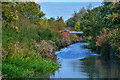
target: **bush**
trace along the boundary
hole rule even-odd
[[[119,36],[120,34],[118,29],[114,30],[106,30],[105,28],[103,33],[102,33],[98,36],[97,37],[96,45],[100,47],[97,47],[100,49],[98,49],[104,56],[105,53],[109,53],[106,55],[110,55],[112,57],[117,55],[118,56],[120,55],[119,51],[120,53],[119,46],[120,48],[119,40]]]
[[[20,56],[16,56],[12,58],[7,58],[3,63],[2,68],[3,66],[2,71],[3,76],[5,74],[7,74],[7,76],[5,77],[10,78],[20,78],[29,77],[27,76],[31,77],[31,73],[40,73],[41,75],[47,72],[51,72],[57,69],[58,69],[58,65],[50,61],[48,61],[42,60],[34,56],[23,58],[18,57]]]
[[[20,3],[16,2],[14,3],[8,2],[10,3],[3,2],[2,5],[2,16],[3,20],[2,21],[3,25],[2,30],[2,37],[3,35],[2,42],[2,54],[3,58],[2,59],[3,67],[3,71],[2,75],[7,74],[7,78],[21,78],[26,77],[31,75],[31,73],[40,73],[41,75],[44,73],[48,72],[48,73],[57,69],[58,67],[58,65],[56,63],[52,62],[54,58],[55,61],[56,59],[56,57],[54,53],[57,47],[55,45],[60,46],[59,40],[61,36],[62,35],[58,35],[58,31],[59,27],[62,28],[58,25],[61,25],[63,29],[64,25],[64,23],[62,17],[59,19],[55,21],[56,20],[51,20],[51,22],[45,18],[44,19],[42,18],[45,14],[41,11],[40,10],[40,6],[34,2],[30,2]],[[42,43],[43,40],[46,44],[44,45],[40,44]],[[38,47],[42,47],[40,48],[38,50]],[[42,49],[42,48],[44,48],[43,52]]]
[[[43,29],[40,33],[41,38],[44,40],[50,40],[53,36],[53,34],[50,29],[46,28],[47,29]]]

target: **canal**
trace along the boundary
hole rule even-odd
[[[60,68],[50,75],[50,78],[120,78],[120,66],[118,62],[114,60],[106,60],[102,58],[100,54],[93,53],[91,50],[92,49],[86,49],[82,47],[85,45],[90,45],[87,43],[77,43],[73,44],[68,47],[64,48],[59,51],[56,51],[57,58],[58,58],[57,62],[60,66]]]

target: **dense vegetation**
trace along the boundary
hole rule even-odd
[[[54,53],[54,52],[60,45],[59,39],[62,37],[59,31],[64,29],[64,26],[65,24],[62,18],[63,17],[61,17],[56,20],[54,18],[46,19],[44,16],[46,15],[41,11],[40,10],[40,5],[39,5],[34,2],[24,2],[26,3],[18,2],[13,3],[11,2],[3,2],[2,5],[2,25],[3,23],[2,30],[2,57],[2,75],[7,78],[15,78],[34,77],[30,74],[34,74],[38,73],[41,75],[38,77],[42,77],[43,75],[43,74],[54,71],[54,70],[58,69],[58,65],[55,63],[56,57]]]
[[[54,52],[57,48],[61,46],[60,40],[63,38],[62,34],[59,32],[62,30],[69,27],[76,29],[74,30],[82,31],[84,32],[83,36],[86,36],[86,38],[90,44],[90,45],[86,47],[94,49],[98,51],[104,55],[107,55],[107,57],[111,57],[116,56],[120,58],[120,3],[118,2],[114,2],[110,3],[106,2],[102,6],[95,8],[91,10],[89,9],[85,10],[83,7],[80,11],[80,12],[73,14],[75,15],[68,20],[67,19],[66,25],[64,22],[62,18],[63,17],[59,17],[55,20],[54,18],[47,19],[45,16],[45,12],[44,14],[40,9],[40,5],[39,5],[34,2],[26,2],[22,3],[18,2],[13,3],[11,2],[3,2],[2,5],[2,37],[2,75],[7,78],[18,78],[33,77],[34,74],[38,74],[39,72],[40,76],[38,77],[42,77],[47,73],[52,72],[57,69],[58,69],[58,65],[55,63],[56,59]],[[74,38],[71,34],[70,37]],[[64,38],[63,40],[65,42],[66,42]]]
[[[90,48],[91,48],[97,51],[103,55],[106,55],[106,59],[107,57],[109,58],[113,58],[111,57],[116,56],[120,58],[120,2],[103,2],[103,5],[99,7],[95,8],[91,10],[89,9],[85,10],[84,8],[80,10],[80,12],[74,14],[74,16],[67,20],[66,25],[68,27],[72,27],[76,29],[76,30],[80,30],[84,32],[83,36],[84,35],[89,40],[87,41],[91,44],[87,47]],[[78,27],[79,24],[79,29]]]

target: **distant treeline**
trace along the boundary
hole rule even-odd
[[[85,10],[87,9],[82,8],[78,13],[76,12],[73,17],[72,17],[66,21],[66,27],[72,27],[76,29],[76,30],[80,30],[84,32],[84,34],[83,35],[87,37],[90,42],[90,45],[87,47],[94,49],[100,53],[103,53],[101,54],[109,56],[111,57],[116,56],[120,58],[120,2],[103,2],[102,5],[103,6],[97,7],[91,10],[89,9]]]

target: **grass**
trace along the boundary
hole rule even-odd
[[[3,62],[2,69],[3,69],[2,74],[7,74],[6,78],[24,78],[30,76],[32,75],[30,74],[37,73],[41,74],[42,77],[42,74],[50,72],[52,72],[57,69],[58,69],[58,65],[54,63],[51,61],[42,60],[34,56],[24,58],[24,59],[17,56],[13,58],[9,58]]]

